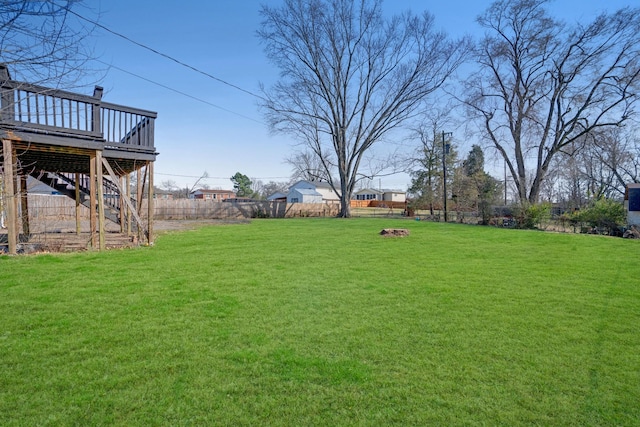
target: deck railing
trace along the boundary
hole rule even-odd
[[[100,139],[108,147],[116,149],[154,151],[154,122],[157,114],[153,112],[105,102],[101,101],[103,90],[97,85],[92,96],[10,80],[6,67],[0,65],[0,125],[22,131],[40,133],[57,134],[95,140]]]

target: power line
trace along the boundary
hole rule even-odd
[[[78,18],[98,27],[129,42],[134,44],[140,47],[172,61],[180,65],[214,80],[240,91],[262,100],[266,99],[255,93],[228,82],[209,73],[199,69],[196,67],[188,64],[171,56],[144,44],[134,40],[127,36],[113,30],[91,19],[85,17],[70,9],[69,7],[57,5],[59,7],[63,8]]]
[[[185,178],[200,178],[204,180],[209,179],[222,179],[229,180],[231,177],[216,177],[208,176],[204,179],[202,176],[188,175],[174,174],[154,172],[155,176],[156,175]],[[286,176],[272,176],[270,177],[250,177],[253,179],[287,179],[291,177]]]
[[[106,66],[112,68],[148,82],[163,88],[174,92],[197,101],[205,104],[222,110],[249,120],[262,124],[265,124],[258,120],[242,114],[233,111],[210,102],[179,90],[168,86],[122,68],[105,62],[100,60],[96,59],[97,62],[101,63]]]

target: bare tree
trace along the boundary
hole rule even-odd
[[[408,13],[385,20],[382,15],[380,0],[284,0],[282,7],[262,6],[263,24],[258,34],[264,42],[267,56],[281,71],[281,80],[265,93],[264,106],[268,123],[273,131],[292,134],[319,159],[333,189],[341,196],[340,217],[350,217],[350,199],[358,179],[362,177],[358,172],[365,154],[411,116],[426,96],[439,89],[460,64],[467,53],[467,41],[450,41],[444,33],[435,31],[433,17],[427,13],[417,16]]]
[[[260,193],[261,198],[265,199],[270,196],[278,192],[285,194],[287,193],[289,186],[289,182],[282,182],[270,181],[262,185],[261,190],[261,195]]]
[[[175,180],[168,179],[170,180],[163,180],[161,183],[160,188],[170,192],[175,192],[173,191],[179,190],[179,187]]]
[[[466,104],[473,118],[477,119],[485,138],[496,148],[507,164],[518,192],[520,203],[534,203],[538,201],[543,181],[555,156],[568,146],[576,146],[585,136],[603,128],[621,126],[634,112],[640,78],[640,9],[624,8],[612,14],[602,14],[589,24],[570,27],[553,19],[545,8],[546,0],[505,0],[494,2],[478,21],[488,32],[477,48],[476,58],[480,68],[466,83]]]
[[[334,163],[330,160],[328,156],[323,159],[318,156],[312,151],[308,150],[304,150],[293,154],[284,161],[292,167],[292,172],[291,179],[294,181],[298,180],[317,181],[321,180],[325,181],[329,181],[329,171],[334,169],[333,168]]]
[[[78,0],[41,1],[37,0],[5,0],[0,3],[0,62],[8,66],[13,75],[14,79],[53,86],[69,88],[81,83],[82,78],[90,74],[96,78],[89,66],[92,55],[90,39],[93,29],[84,21],[78,18],[78,14],[72,10],[82,7],[82,2]],[[82,13],[94,13],[85,8]]]
[[[199,188],[208,189],[209,185],[204,182],[210,177],[207,171],[204,171],[196,180],[192,185],[188,185],[183,188],[182,191],[177,191],[174,195],[180,198],[190,198],[191,194]]]
[[[597,138],[593,138],[585,151],[585,164],[597,162],[585,170],[585,174],[598,188],[602,188],[602,192],[610,196],[616,195],[620,198],[624,195],[626,184],[640,182],[640,142],[632,132],[626,132],[618,128],[607,132],[602,132]]]

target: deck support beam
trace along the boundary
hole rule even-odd
[[[13,146],[11,140],[2,139],[3,149],[3,156],[4,160],[3,164],[4,178],[4,191],[5,207],[7,215],[8,246],[9,254],[13,255],[17,254],[17,243],[18,239],[17,224],[17,205],[16,194],[14,186],[15,181],[14,158]]]
[[[154,210],[154,178],[153,180],[154,172],[154,161],[147,161],[148,178],[148,210],[147,239],[149,245],[153,245],[153,232]]]
[[[142,211],[142,207],[144,188],[144,183],[146,176],[143,176],[141,167],[136,170],[136,189],[137,205],[135,211],[140,212]],[[139,224],[137,228],[138,233],[137,234],[138,242],[142,242],[143,234],[142,228]]]
[[[95,163],[96,161],[96,177],[97,191],[98,213],[99,242],[99,250],[105,250],[105,220],[104,201],[103,178],[103,167],[102,165],[103,161],[102,152],[96,149]]]
[[[97,248],[96,230],[97,230],[96,203],[96,162],[95,155],[91,153],[90,158],[90,169],[89,190],[90,210],[89,214],[90,218],[90,231],[91,237],[90,241],[92,250]]]
[[[131,215],[131,210],[127,204],[126,213],[126,230],[127,236],[131,236],[132,229],[131,224],[132,226]],[[129,172],[126,176],[125,180],[126,190],[126,196],[128,200],[131,200],[131,175]]]

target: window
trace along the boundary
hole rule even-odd
[[[629,191],[629,205],[628,210],[631,211],[640,211],[640,188],[630,188]]]

